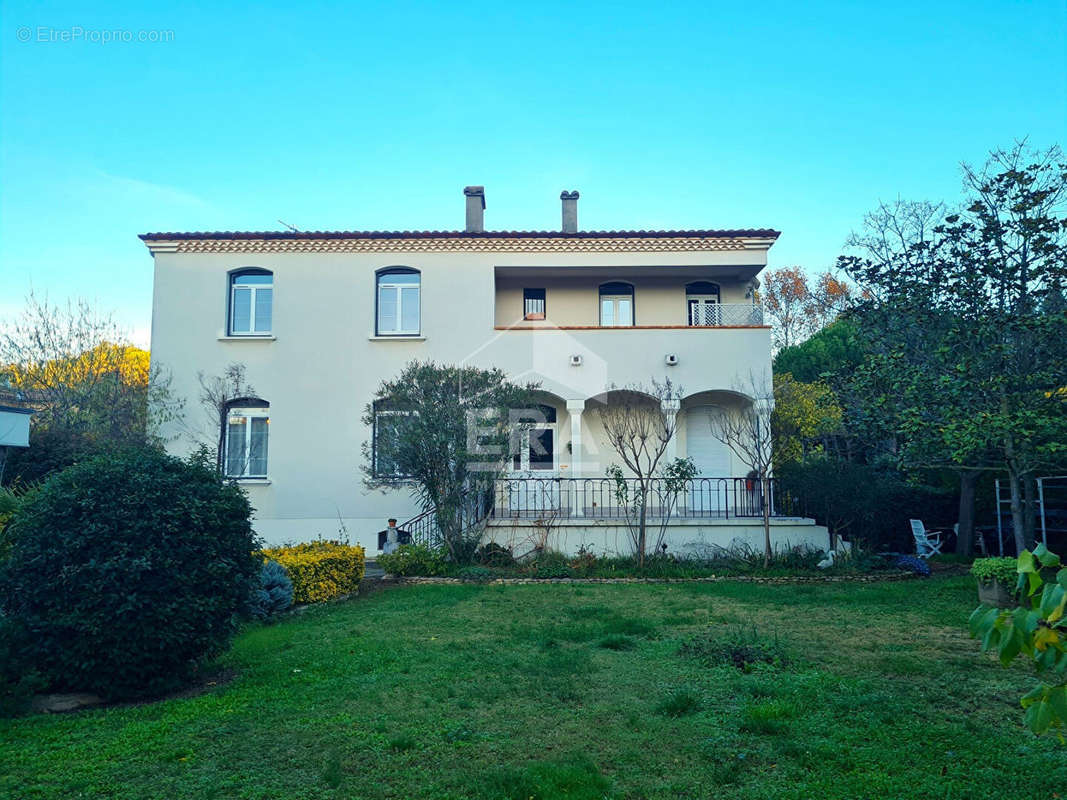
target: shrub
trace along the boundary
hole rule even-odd
[[[566,555],[556,551],[544,550],[523,564],[522,572],[531,577],[546,579],[572,577],[572,571],[570,565],[570,561]]]
[[[53,689],[94,692],[111,698],[153,694],[175,688],[228,645],[258,579],[260,564],[253,554],[256,544],[250,521],[251,509],[244,493],[201,464],[187,463],[153,450],[129,450],[85,460],[50,477],[20,509],[13,525],[14,546],[0,576],[0,611],[6,615],[18,660],[39,671]]]
[[[901,556],[894,562],[896,567],[899,569],[912,572],[917,575],[927,577],[931,575],[931,570],[926,561],[915,556]]]
[[[904,552],[915,551],[909,524],[909,518],[923,519],[929,524],[956,519],[959,500],[954,493],[906,482],[899,473],[867,465],[822,458],[799,464],[781,465],[776,472],[782,483],[782,489],[796,501],[793,512],[813,517],[831,531],[867,548]]]
[[[393,554],[383,554],[377,557],[377,562],[387,573],[400,576],[412,576],[429,577],[443,575],[446,569],[446,565],[441,553],[423,545],[401,545]]]
[[[460,569],[456,572],[456,576],[464,580],[480,582],[487,582],[493,578],[493,574],[489,570],[484,567],[476,566],[468,566]]]
[[[568,563],[572,574],[584,576],[596,567],[597,561],[597,557],[592,549],[583,544],[580,547],[574,558]]]
[[[481,565],[495,567],[509,567],[514,565],[515,561],[511,548],[505,547],[495,542],[487,542],[476,551],[475,557],[475,561]]]
[[[293,602],[300,604],[323,602],[355,591],[364,575],[365,557],[363,548],[334,541],[318,540],[313,542],[264,550],[263,556],[279,563],[287,572],[293,587]]]
[[[254,590],[250,602],[250,615],[257,619],[266,620],[286,610],[292,605],[294,593],[293,583],[284,567],[278,562],[268,560],[262,567],[260,573],[260,586]]]
[[[971,573],[978,581],[983,583],[994,582],[1000,583],[1009,589],[1014,589],[1018,578],[1017,563],[1015,558],[1006,557],[976,558],[971,567]]]

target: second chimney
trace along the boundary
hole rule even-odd
[[[577,212],[577,203],[580,193],[576,190],[571,192],[563,191],[560,196],[562,203],[562,233],[576,233],[578,229]]]
[[[483,186],[466,186],[463,191],[466,198],[466,214],[465,231],[469,233],[484,233],[484,226],[485,194]]]

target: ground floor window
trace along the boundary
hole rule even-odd
[[[228,413],[225,437],[224,467],[226,476],[236,478],[266,478],[268,466],[269,409],[259,407],[255,408],[231,408]]]
[[[373,444],[372,448],[373,472],[376,477],[390,478],[394,477],[398,478],[405,477],[404,472],[398,461],[398,453],[401,441],[402,426],[409,417],[411,412],[392,410],[376,410],[374,417]]]

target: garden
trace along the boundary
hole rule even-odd
[[[397,587],[340,603],[313,606],[270,625],[247,625],[219,663],[233,678],[196,696],[61,715],[37,715],[0,722],[0,794],[15,797],[475,798],[732,797],[742,798],[975,797],[1049,798],[1067,783],[1067,758],[1055,736],[1036,737],[1025,730],[1018,698],[1032,676],[1019,662],[1005,670],[967,635],[966,615],[976,602],[973,578],[957,576],[894,583],[773,586],[732,582],[709,584],[485,586],[473,585]]]
[[[812,552],[725,551],[701,561],[608,558],[583,550],[571,556],[545,551],[520,561],[498,545],[483,544],[465,565],[425,547],[405,546],[381,560],[386,570],[457,577],[453,586],[364,581],[364,551],[337,540],[263,549],[252,531],[248,498],[198,453],[184,461],[154,449],[130,449],[90,458],[56,473],[29,492],[5,495],[0,627],[3,703],[0,795],[16,797],[328,797],[535,798],[722,797],[990,796],[1047,797],[1067,780],[1062,734],[1067,715],[1066,568],[1042,545],[1014,559],[976,559],[968,576],[960,558],[882,560],[859,552],[821,570]],[[593,581],[634,575],[672,580],[653,583]],[[531,585],[488,584],[494,576],[525,577]],[[977,586],[986,601],[974,611]]]

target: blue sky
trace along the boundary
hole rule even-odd
[[[989,149],[1027,135],[1038,147],[1067,141],[1067,7],[1062,0],[1036,2],[812,3],[441,3],[233,5],[208,3],[153,9],[146,4],[6,2],[0,12],[0,320],[18,309],[31,286],[57,299],[81,295],[112,311],[145,344],[151,311],[152,261],[135,234],[151,230],[278,229],[280,218],[303,229],[453,229],[462,226],[464,184],[487,186],[486,225],[493,229],[541,229],[559,226],[559,191],[579,188],[581,228],[777,227],[784,233],[771,252],[772,265],[800,264],[815,272],[832,264],[846,236],[881,199],[958,199],[961,161],[980,162]],[[113,31],[171,31],[162,42],[86,41]]]

